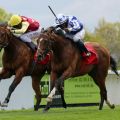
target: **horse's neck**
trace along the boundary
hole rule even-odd
[[[54,41],[52,48],[54,53],[55,59],[61,60],[59,59],[63,60],[64,58],[63,59],[64,55],[62,54],[67,54],[71,53],[71,55],[74,51],[73,48],[74,48],[71,42],[72,41],[67,40],[63,38],[64,39],[59,38],[61,39],[55,39],[55,43]],[[71,51],[71,49],[72,49],[72,50]]]

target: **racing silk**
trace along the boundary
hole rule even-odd
[[[68,18],[68,24],[67,28],[68,28],[70,33],[73,34],[75,34],[83,29],[83,24],[74,16],[67,16]]]
[[[38,21],[34,20],[34,19],[23,16],[21,16],[22,20],[22,22],[28,22],[29,23],[29,27],[28,27],[27,31],[34,31],[38,29],[40,25]]]

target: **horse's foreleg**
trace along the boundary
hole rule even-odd
[[[7,69],[2,68],[2,70],[0,72],[0,82],[2,79],[6,79],[11,77],[12,76],[12,72],[11,72]],[[1,107],[3,105],[1,104],[0,104]]]
[[[47,100],[47,104],[43,111],[44,112],[45,112],[50,109],[50,105],[52,104],[53,97],[55,94],[55,93],[57,90],[55,86],[55,81],[58,77],[57,73],[53,71],[51,71],[50,80],[50,91],[51,91],[46,100]]]
[[[64,92],[63,85],[58,87],[56,84],[55,86],[50,93],[47,98],[47,104],[44,110],[43,111],[45,112],[49,110],[50,108],[50,106],[52,103],[53,98],[57,90],[58,90],[61,95],[62,103],[64,108],[68,107],[67,106],[64,98]]]
[[[64,97],[64,88],[62,86],[62,89],[61,87],[59,91],[61,95],[62,103],[64,108],[68,108],[67,107]]]
[[[63,84],[65,79],[69,78],[72,74],[72,69],[73,71],[72,67],[68,67],[70,68],[68,69],[56,80],[55,81],[55,85],[51,92],[50,93],[47,98],[47,104],[45,109],[43,110],[46,111],[49,109],[53,99],[53,95],[54,96],[56,91],[59,90],[60,94],[61,94],[61,98],[63,103],[63,105],[66,109],[66,103],[64,98],[63,89]]]
[[[49,110],[52,103],[53,97],[54,96],[56,91],[57,91],[56,87],[54,87],[48,96],[46,100],[47,100],[47,104],[44,109],[43,112],[45,112]]]
[[[2,68],[2,70],[0,72],[0,81],[2,79],[6,79],[11,77],[12,76],[12,72],[11,72],[7,69]]]
[[[41,97],[40,84],[40,80],[38,78],[34,77],[32,77],[32,86],[36,94],[35,96],[36,98],[36,103],[34,107],[34,110],[37,111],[38,111],[39,107],[40,107]]]
[[[21,82],[23,75],[24,77],[23,72],[22,70],[24,69],[19,69],[18,73],[17,71],[15,77],[15,78],[9,88],[8,94],[4,101],[1,105],[3,107],[7,107],[8,105],[8,103],[10,99],[12,93],[17,86],[20,82]]]

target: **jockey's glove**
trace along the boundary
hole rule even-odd
[[[64,28],[65,32],[71,32],[72,28]]]
[[[15,33],[15,30],[11,30],[13,29],[9,30],[13,33]]]

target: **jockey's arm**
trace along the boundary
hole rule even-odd
[[[27,22],[22,22],[22,27],[23,28],[14,30],[14,33],[18,34],[22,34],[26,32],[29,26],[29,23]]]
[[[69,25],[68,30],[69,32],[78,30],[78,28],[79,30],[81,26],[80,25],[78,21],[76,20],[74,20],[70,22]]]

